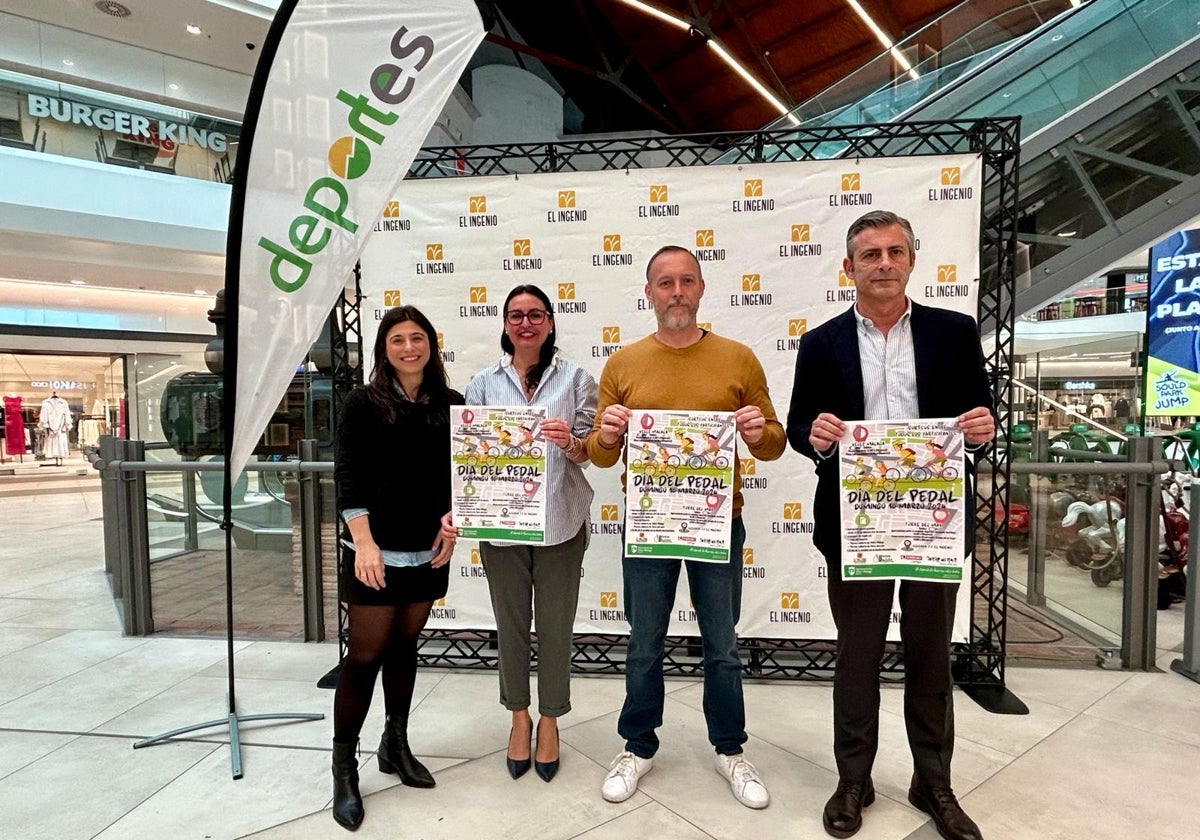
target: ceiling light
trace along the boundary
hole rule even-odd
[[[706,43],[728,67],[736,73],[762,97],[790,121],[793,126],[798,126],[800,122],[787,106],[759,81],[730,53],[713,37],[696,29],[689,23],[639,0],[617,0],[622,3],[682,30],[696,33],[704,37]]]
[[[190,23],[186,25],[186,30],[189,34],[194,35],[198,35],[202,34],[202,29],[197,25]]]
[[[73,66],[74,64],[73,60],[69,59],[63,59],[62,62],[65,66]]]
[[[199,296],[203,296],[208,295],[206,291],[202,289],[194,289],[193,294]]]
[[[1053,35],[1050,40],[1053,42],[1057,42],[1062,40],[1064,36],[1061,33]]]
[[[175,83],[171,83],[168,85],[169,89],[174,91],[179,89],[179,85]]]
[[[82,279],[71,279],[70,282],[72,285],[81,286],[86,284],[86,281]]]
[[[1063,231],[1057,233],[1056,236],[1067,238],[1076,236],[1077,231],[1073,230]]]
[[[873,33],[880,42],[913,81],[919,80],[920,76],[907,59],[895,46],[891,40],[876,23],[857,0],[845,0],[848,4]]]

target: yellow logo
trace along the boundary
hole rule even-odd
[[[854,173],[843,173],[841,176],[841,191],[860,191],[860,174],[856,172]]]
[[[487,303],[487,290],[486,286],[472,286],[470,289],[470,301],[473,303]]]
[[[761,288],[761,279],[760,274],[744,274],[742,277],[742,292],[758,292]]]
[[[940,169],[940,184],[943,186],[956,186],[960,184],[961,178],[960,167],[945,167]]]
[[[762,179],[746,179],[744,182],[744,197],[761,197],[763,193],[763,183]]]
[[[602,504],[600,507],[600,515],[601,521],[618,521],[619,517],[619,509],[617,504]]]
[[[668,201],[668,185],[664,184],[655,184],[650,186],[650,203],[663,203]]]
[[[956,264],[944,264],[937,267],[937,282],[942,283],[952,283],[957,282],[957,273]]]
[[[752,458],[746,458],[744,459],[739,459],[739,470],[742,475],[756,475],[756,459]]]
[[[390,200],[385,206],[383,214],[383,218],[399,218],[400,213],[398,200]]]
[[[791,591],[793,592],[781,592],[780,604],[782,609],[791,610],[799,610],[799,592]]]
[[[602,591],[600,594],[600,606],[603,608],[616,608],[618,604],[616,591]]]
[[[622,247],[620,234],[605,234],[603,237],[603,252],[620,252]]]
[[[854,280],[849,277],[843,269],[839,269],[838,276],[838,286],[855,286]]]
[[[487,203],[486,196],[483,195],[469,196],[469,212],[474,213],[487,213]]]
[[[470,554],[470,564],[481,564],[481,559],[480,552],[478,548],[472,548]]]
[[[697,327],[703,330],[710,332],[712,331],[712,322],[697,322]]]
[[[743,555],[743,565],[754,565],[754,548],[744,548],[742,553]]]
[[[426,260],[443,260],[443,246],[439,243],[426,244]]]
[[[604,326],[602,329],[602,343],[620,343],[621,339],[620,328],[619,326]]]
[[[434,602],[434,605],[440,607],[444,607],[446,603],[445,597],[438,599]]]
[[[791,227],[791,242],[809,242],[811,237],[811,226],[808,224],[793,224]]]
[[[515,239],[513,242],[513,255],[519,257],[526,257],[530,255],[531,251],[530,239]]]
[[[557,294],[559,300],[574,300],[576,296],[575,283],[571,282],[567,283],[559,283],[557,289],[558,289]]]
[[[797,520],[802,519],[802,503],[798,502],[785,502],[783,508],[783,520]]]
[[[400,306],[401,304],[401,294],[399,290],[385,290],[383,293],[383,305],[390,308]]]
[[[697,247],[713,247],[714,239],[714,233],[713,229],[701,229],[696,231],[695,241]]]
[[[807,319],[799,318],[801,319],[789,319],[788,326],[788,335],[794,337],[804,335],[807,329]]]
[[[444,345],[444,334],[438,331],[436,334],[437,345],[439,349],[443,349]]]
[[[575,190],[562,190],[558,192],[557,204],[559,208],[568,209],[576,206]]]

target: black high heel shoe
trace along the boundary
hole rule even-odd
[[[526,773],[530,768],[532,761],[532,746],[530,749],[530,758],[520,759],[515,759],[506,754],[506,763],[508,772],[512,779],[517,780]],[[511,742],[514,729],[510,729],[509,741]]]
[[[556,758],[551,761],[545,762],[535,760],[534,764],[537,775],[544,781],[548,783],[555,777],[560,765],[560,759]],[[554,728],[554,740],[557,749],[559,746],[557,723],[555,721]],[[539,733],[539,745],[542,739]]]

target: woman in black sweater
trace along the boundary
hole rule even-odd
[[[352,831],[360,825],[364,814],[358,783],[356,752],[360,731],[369,708],[377,675],[382,667],[387,724],[377,753],[380,772],[397,773],[405,786],[434,787],[433,776],[413,755],[407,743],[407,722],[416,674],[418,640],[434,602],[446,594],[456,534],[450,519],[449,405],[463,403],[463,396],[448,387],[433,326],[418,309],[405,305],[389,310],[381,320],[374,348],[374,366],[368,386],[354,390],[347,401],[337,429],[335,477],[339,509],[353,537],[354,550],[344,552],[339,592],[348,605],[349,646],[341,667],[334,703],[333,773],[335,821]]]

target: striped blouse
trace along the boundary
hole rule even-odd
[[[593,377],[581,367],[558,356],[544,372],[532,398],[527,399],[511,357],[506,354],[498,363],[483,370],[472,379],[465,391],[466,403],[470,405],[535,405],[547,407],[547,416],[567,420],[575,437],[585,438],[592,428],[597,406],[597,384]],[[548,445],[547,452],[549,475],[546,545],[555,545],[573,538],[588,519],[593,493],[581,466],[570,461],[558,446]]]

